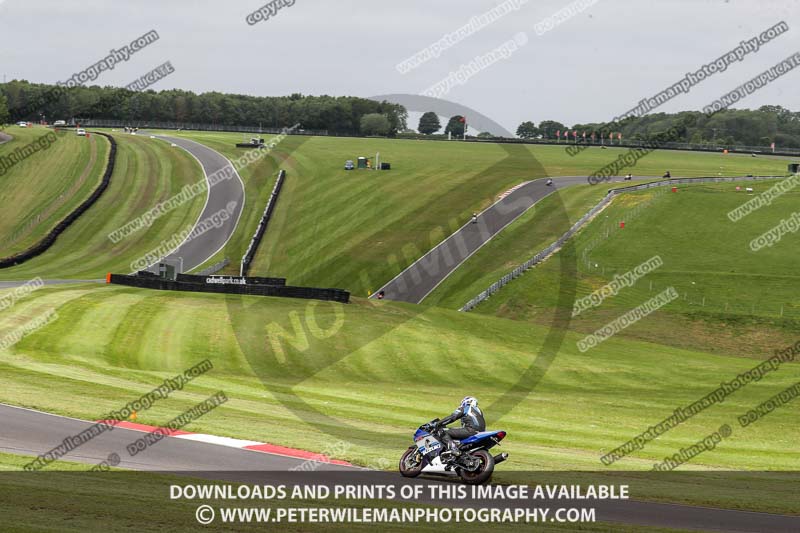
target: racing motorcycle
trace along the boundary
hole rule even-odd
[[[415,444],[407,449],[400,459],[399,470],[404,477],[415,477],[423,473],[441,473],[455,472],[467,484],[480,484],[489,480],[496,464],[505,461],[508,457],[507,452],[493,456],[488,450],[505,438],[506,431],[483,431],[457,442],[460,455],[454,456],[441,441],[439,418],[419,427],[414,435]]]

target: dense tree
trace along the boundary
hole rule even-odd
[[[791,111],[779,106],[763,106],[757,110],[741,109],[727,109],[708,115],[698,111],[687,111],[676,113],[653,113],[640,117],[630,117],[619,122],[574,124],[569,130],[587,131],[587,141],[591,132],[596,132],[596,143],[602,138],[608,141],[608,134],[614,132],[615,141],[618,133],[623,133],[623,140],[658,140],[691,143],[697,145],[726,146],[732,148],[751,146],[756,147],[766,147],[775,141],[777,149],[800,147],[800,113]],[[539,125],[542,131],[544,122]]]
[[[391,126],[388,118],[386,115],[378,113],[371,113],[363,116],[360,122],[360,132],[365,135],[379,135],[384,136],[389,133]]]
[[[55,86],[14,80],[0,85],[0,93],[7,98],[10,118],[14,120],[37,120],[42,113],[50,120],[68,119],[110,119],[122,121],[192,123],[240,126],[288,127],[298,123],[306,130],[327,130],[332,133],[359,133],[362,116],[372,113],[384,114],[389,122],[389,136],[406,128],[407,112],[402,105],[354,97],[306,96],[298,93],[281,97],[261,97],[213,92],[198,94],[188,91],[176,90],[132,92],[126,89],[113,87],[84,86],[67,89]]]
[[[556,138],[556,131],[559,131],[563,132],[567,129],[565,125],[559,122],[550,120],[546,120],[541,122],[540,123],[538,129],[540,134],[541,134],[547,139],[552,139]]]
[[[777,133],[769,142],[775,142],[777,147],[782,148],[800,148],[800,136],[796,135],[792,135],[781,133]],[[760,144],[765,146],[769,144],[768,141]]]
[[[445,134],[451,134],[455,137],[460,137],[464,135],[465,129],[465,120],[463,116],[459,115],[455,115],[449,119],[448,123],[445,129]]]
[[[9,115],[7,107],[7,100],[5,96],[0,92],[0,125],[5,124],[9,121]]]
[[[441,126],[438,115],[434,112],[430,111],[423,114],[420,119],[418,127],[418,132],[427,135],[432,134],[440,130]]]
[[[278,128],[299,124],[304,130],[326,130],[331,133],[361,134],[362,117],[371,114],[382,114],[389,123],[388,131],[382,134],[392,136],[407,128],[407,110],[401,105],[355,97],[309,96],[298,93],[277,97],[263,97],[215,92],[198,94],[185,90],[145,91],[136,92],[116,87],[82,86],[68,89],[52,85],[30,83],[22,79],[0,84],[0,121],[37,120],[43,115],[50,121],[61,119],[107,119],[134,123],[140,125],[156,122],[184,125],[213,123],[222,126],[258,126]],[[756,110],[744,109],[729,109],[708,115],[696,110],[669,114],[656,112],[615,122],[575,124],[568,130],[587,131],[587,142],[591,142],[591,133],[595,133],[595,143],[602,138],[608,141],[608,133],[623,133],[623,140],[643,140],[661,138],[700,145],[725,145],[732,148],[747,146],[766,146],[775,141],[777,149],[800,147],[800,114],[778,105],[765,105]],[[567,131],[566,124],[546,119],[538,124],[537,134],[554,141],[556,130]],[[464,126],[461,115],[448,120],[445,132],[458,137],[463,136]],[[532,124],[524,122],[516,132],[520,137],[529,138]],[[8,108],[8,116],[4,118],[3,107]],[[385,123],[381,119],[381,133]]]
[[[528,139],[535,138],[539,134],[539,130],[538,130],[533,122],[529,121],[524,121],[526,122],[521,123],[517,129],[516,134],[519,138]]]

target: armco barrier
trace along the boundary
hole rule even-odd
[[[350,292],[339,289],[328,289],[257,284],[214,284],[181,282],[157,278],[115,274],[110,274],[109,283],[134,287],[165,290],[212,293],[220,293],[312,299],[345,303],[349,303]]]
[[[526,271],[544,260],[556,251],[584,225],[590,219],[607,205],[619,194],[657,187],[697,183],[779,179],[785,176],[748,176],[744,177],[708,177],[667,179],[619,188],[610,189],[605,197],[588,212],[581,217],[575,224],[556,241],[523,263],[491,285],[459,309],[465,312],[473,309],[510,282],[520,276]]]
[[[262,239],[273,212],[286,175],[285,171],[281,170],[278,175],[275,185],[271,194],[264,212],[259,222],[258,226],[245,254],[242,259],[240,269],[240,276],[246,276],[253,258]]]
[[[286,278],[254,277],[247,277],[245,278],[233,276],[217,275],[201,275],[177,274],[176,280],[180,282],[199,283],[211,283],[224,284],[226,280],[231,280],[230,283],[233,284],[241,280],[246,280],[245,284],[262,285],[286,286]]]
[[[198,272],[197,275],[204,276],[211,275],[221,270],[230,263],[230,259],[226,257],[223,260],[208,267]]]
[[[104,173],[101,182],[88,198],[62,220],[41,240],[30,248],[15,255],[0,259],[0,268],[8,268],[22,263],[43,253],[52,246],[58,237],[99,199],[110,183],[110,179],[113,172],[116,158],[116,142],[112,136],[104,133],[96,132],[91,133],[104,136],[110,141],[109,159]]]

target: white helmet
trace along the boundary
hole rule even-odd
[[[461,407],[466,408],[465,409],[469,407],[477,407],[478,403],[477,399],[471,396],[466,396],[462,399],[461,406]]]

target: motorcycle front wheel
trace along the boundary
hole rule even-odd
[[[402,456],[399,463],[399,470],[402,476],[407,477],[416,477],[421,473],[424,466],[421,454],[416,446],[410,446]]]
[[[481,462],[476,470],[471,471],[461,468],[458,469],[458,473],[464,482],[474,485],[481,484],[489,480],[493,472],[494,466],[495,465],[493,456],[487,450],[477,450],[469,453]]]

